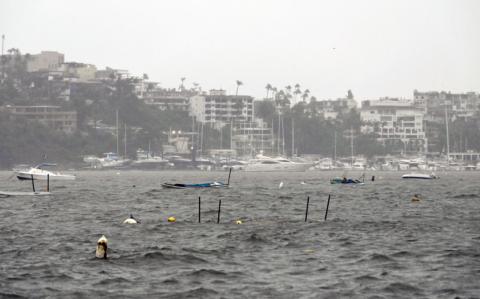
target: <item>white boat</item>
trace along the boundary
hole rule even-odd
[[[159,156],[152,156],[151,152],[140,149],[138,149],[137,152],[137,160],[133,161],[131,165],[131,167],[141,169],[157,169],[166,167],[169,163],[169,161]]]
[[[76,179],[75,175],[59,173],[59,172],[48,171],[42,168],[43,167],[51,166],[55,166],[55,164],[43,163],[33,167],[28,168],[30,169],[18,169],[14,170],[15,174],[19,180],[32,180],[32,178],[35,180],[47,180],[47,178],[50,180],[74,180]]]
[[[250,160],[246,166],[245,164],[245,171],[252,172],[256,171],[261,172],[301,172],[305,171],[313,165],[313,163],[295,162],[285,158],[281,157],[272,158],[265,156],[259,155],[254,159]]]
[[[367,164],[365,159],[357,159],[352,165],[352,170],[365,170],[367,168]]]
[[[402,175],[402,179],[437,179],[438,177],[434,174],[433,173],[431,174],[413,173],[408,173],[410,174],[406,174]]]

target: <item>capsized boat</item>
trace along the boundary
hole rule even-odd
[[[336,178],[331,179],[330,182],[332,184],[364,184],[364,182],[357,179],[345,178],[336,177]]]
[[[15,174],[19,180],[32,180],[32,178],[35,180],[74,180],[76,179],[75,175],[68,174],[64,174],[59,172],[48,171],[42,168],[44,167],[55,166],[57,164],[47,163],[42,163],[34,167],[30,167],[29,169],[18,169],[14,170]]]
[[[161,185],[163,188],[172,189],[184,189],[191,188],[195,189],[202,188],[218,188],[229,187],[230,178],[232,169],[230,167],[227,183],[220,182],[216,181],[211,182],[199,183],[164,183]]]
[[[439,177],[432,173],[432,174],[413,173],[412,173],[408,174],[406,174],[402,175],[402,179],[438,179]]]
[[[163,183],[162,186],[164,188],[177,189],[196,188],[216,188],[229,187],[227,186],[229,185],[222,182],[213,181],[215,182],[200,183],[196,184],[186,184],[178,183],[174,184],[170,183]]]

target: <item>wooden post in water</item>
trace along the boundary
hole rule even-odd
[[[308,213],[309,203],[309,195],[307,198],[307,202],[305,216],[305,222],[307,222]]]
[[[199,195],[198,200],[198,222],[201,223],[201,198]]]
[[[221,200],[220,198],[219,203],[218,209],[217,224],[218,224],[220,220],[221,205]]]
[[[49,174],[47,174],[47,192],[49,192]]]
[[[34,180],[34,177],[32,173],[31,176],[32,186],[33,192],[37,192],[35,190]]]
[[[229,186],[230,178],[232,170],[232,167],[230,167],[229,172],[227,183],[227,186]]]
[[[327,218],[328,212],[330,200],[331,195],[329,193],[327,204],[325,215],[324,219],[326,222]]]

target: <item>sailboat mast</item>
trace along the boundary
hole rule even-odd
[[[333,158],[335,163],[336,159],[336,154],[337,150],[336,143],[337,139],[336,141],[337,138],[336,131],[334,131],[334,154]]]
[[[231,118],[230,123],[230,150],[234,149],[233,148],[233,118]]]
[[[281,124],[282,130],[282,155],[285,156],[285,131],[284,122],[284,118],[283,116]]]
[[[117,108],[116,113],[116,133],[117,141],[116,139],[117,143],[117,150],[116,152],[118,156],[119,154],[119,124],[118,120],[119,116],[119,112]]]
[[[279,110],[278,119],[277,136],[277,155],[280,155],[280,112]]]
[[[294,155],[295,142],[294,127],[294,120],[292,117],[292,158]]]
[[[150,158],[151,156],[151,142],[149,139],[148,149],[148,153],[147,158]]]
[[[446,142],[447,158],[447,162],[449,162],[449,156],[450,152],[449,143],[449,132],[448,119],[447,104],[445,100],[445,114],[446,132]]]
[[[353,149],[353,129],[351,126],[350,134],[351,132],[350,136],[351,138],[350,142],[351,140],[350,144],[351,142],[351,166],[353,167],[354,160]]]
[[[204,122],[201,123],[200,134],[200,142],[201,154],[203,154],[203,143],[204,127]]]
[[[124,159],[128,158],[127,157],[127,126],[125,122],[124,131]]]

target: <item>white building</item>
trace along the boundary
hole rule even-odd
[[[415,106],[421,108],[429,116],[430,120],[434,120],[438,122],[444,122],[444,116],[445,108],[447,108],[448,115],[466,119],[475,116],[479,110],[480,98],[480,94],[472,92],[462,93],[438,92],[434,91],[426,92],[420,92],[414,89],[414,102]]]
[[[39,54],[30,55],[30,57],[27,61],[27,71],[30,72],[44,71],[57,70],[64,62],[64,54],[58,52],[52,51],[43,51]]]
[[[362,129],[366,132],[374,133],[378,140],[383,142],[386,145],[390,145],[404,153],[411,151],[426,151],[426,139],[424,127],[424,115],[422,109],[414,106],[414,102],[410,100],[391,98],[384,98],[377,100],[370,100],[362,102],[361,114],[361,120],[367,125]]]
[[[357,107],[357,103],[354,99],[348,98],[339,98],[336,100],[326,100],[318,101],[314,102],[315,110],[317,115],[321,116],[325,119],[336,119],[339,113],[343,113],[344,114],[348,113],[351,109],[355,109]]]
[[[225,90],[211,90],[209,95],[197,95],[190,98],[190,112],[192,116],[195,116],[198,122],[207,123],[214,123],[219,122],[230,123],[230,120],[250,122],[253,120],[253,97],[241,95],[236,96],[234,95],[226,95]]]

